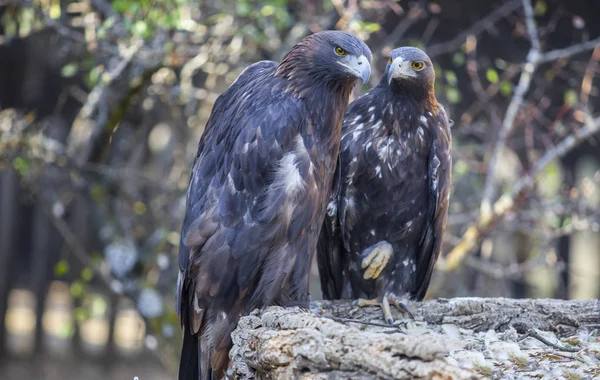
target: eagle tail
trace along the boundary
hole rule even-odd
[[[184,333],[184,338],[181,355],[178,380],[200,380],[199,374],[200,364],[199,360],[200,348],[199,340],[196,335],[186,330]]]

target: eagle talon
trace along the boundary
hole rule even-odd
[[[353,306],[359,307],[378,306],[381,308],[383,315],[385,321],[390,325],[394,325],[394,319],[391,313],[390,305],[392,305],[399,311],[404,314],[408,314],[409,317],[414,320],[414,316],[415,310],[406,303],[395,299],[395,296],[391,295],[386,295],[380,300],[379,298],[371,299],[366,299],[360,298],[354,301],[353,302]]]
[[[363,252],[362,256],[364,256],[361,266],[365,271],[363,277],[365,279],[376,279],[381,273],[386,266],[393,253],[393,248],[387,241],[382,241],[368,248]]]
[[[360,298],[354,301],[353,304],[355,306],[360,307],[377,306],[381,308],[383,315],[384,319],[388,324],[392,325],[394,324],[394,320],[391,314],[390,304],[386,295],[380,300],[379,298],[371,299],[366,299]]]
[[[354,301],[353,300],[353,305],[358,307],[375,306],[380,306],[380,302],[378,298],[372,299],[366,299],[360,298]]]
[[[407,304],[403,302],[399,301],[396,301],[393,303],[397,310],[404,314],[408,314],[408,315],[412,320],[416,319],[414,317],[415,310]]]

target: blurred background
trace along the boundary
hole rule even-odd
[[[378,0],[200,0],[0,0],[0,379],[171,379],[177,368],[181,334],[174,306],[178,243],[190,166],[214,100],[248,64],[264,59],[279,60],[285,51],[307,34],[325,29],[343,29],[364,38],[374,53],[373,73],[369,86],[355,91],[357,96],[379,81],[390,49],[407,44],[423,48],[435,62],[437,96],[453,120],[453,185],[449,221],[443,249],[427,298],[462,296],[597,298],[600,292],[599,138],[600,2],[584,0],[444,0],[432,1]],[[312,297],[320,299],[316,266]]]

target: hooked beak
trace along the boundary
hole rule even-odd
[[[356,77],[361,80],[363,85],[369,80],[371,73],[371,67],[368,59],[363,54],[357,58],[353,56],[349,57],[348,58],[347,62],[338,61],[338,63],[345,67],[350,74]]]
[[[401,57],[397,57],[399,58],[394,59],[390,66],[388,73],[388,86],[392,80],[398,78],[402,78],[415,77],[416,75],[410,66],[410,61],[406,61]]]

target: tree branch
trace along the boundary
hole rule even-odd
[[[594,49],[600,45],[600,37],[599,37],[592,40],[573,45],[563,49],[558,49],[547,52],[542,54],[539,58],[539,63],[544,63],[551,62],[563,58],[567,58],[580,53]]]
[[[106,98],[112,83],[119,78],[132,61],[143,45],[143,41],[138,40],[123,52],[122,58],[114,68],[104,76],[102,81],[92,89],[85,103],[77,116],[68,139],[68,146],[67,150],[70,156],[77,157],[77,162],[81,164],[87,162],[92,150],[92,142],[96,140],[101,134],[104,128],[109,122],[110,118],[106,103],[110,104]],[[94,113],[98,113],[94,125],[90,125]]]
[[[598,118],[591,120],[581,128],[567,137],[552,149],[546,152],[535,164],[529,174],[521,177],[514,185],[510,193],[506,193],[496,201],[490,209],[490,213],[487,218],[480,217],[478,221],[470,224],[456,246],[452,249],[448,255],[440,259],[437,264],[438,270],[449,271],[455,269],[468,253],[475,249],[481,241],[484,235],[489,232],[494,225],[517,206],[524,193],[535,183],[535,176],[543,170],[553,161],[567,154],[581,143],[600,131],[600,116]]]
[[[494,148],[488,167],[480,209],[481,214],[481,218],[484,223],[492,216],[492,203],[495,196],[495,177],[500,158],[506,145],[507,138],[513,130],[515,126],[515,120],[518,112],[524,101],[524,96],[530,87],[533,75],[539,63],[540,49],[540,43],[535,23],[531,0],[522,0],[524,9],[528,35],[531,43],[531,47],[527,56],[527,61],[522,72],[516,89],[507,109],[505,117],[502,124],[498,140]]]
[[[561,372],[563,368],[586,377],[594,374],[591,369],[598,368],[596,374],[600,374],[600,359],[593,355],[596,337],[589,333],[600,327],[600,305],[597,300],[576,301],[487,298],[457,298],[434,300],[412,304],[416,310],[415,321],[405,321],[402,334],[387,327],[374,326],[373,321],[383,323],[381,309],[374,307],[356,308],[349,300],[315,302],[311,306],[329,314],[324,318],[297,308],[271,307],[242,318],[232,336],[234,346],[230,353],[231,362],[229,376],[235,379],[289,379],[293,378],[312,379],[399,379],[403,378],[422,379],[516,378],[540,377]],[[555,361],[557,354],[568,359],[568,363]],[[368,322],[361,326],[356,325],[357,320]],[[394,316],[401,318],[400,313],[394,310]],[[564,352],[577,352],[576,356]]]
[[[431,58],[458,50],[462,44],[464,44],[468,36],[473,35],[477,35],[486,30],[489,26],[494,24],[519,8],[520,0],[512,0],[505,3],[493,11],[488,15],[481,19],[449,41],[444,42],[432,45],[427,48],[427,53]]]

